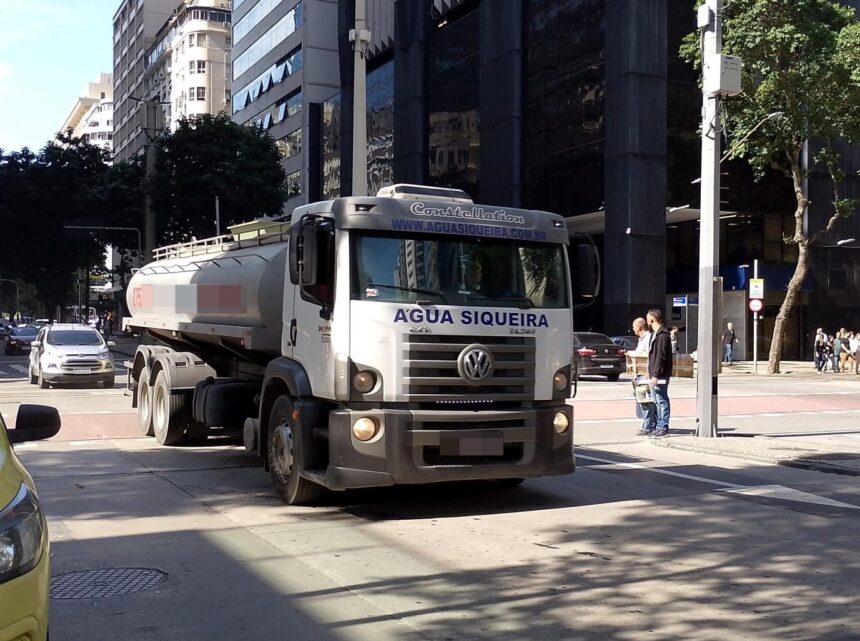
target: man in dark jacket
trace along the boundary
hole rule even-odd
[[[651,433],[651,438],[663,438],[669,434],[670,406],[668,391],[668,385],[672,374],[673,360],[670,334],[663,324],[663,315],[659,309],[651,309],[647,315],[647,320],[652,332],[652,337],[648,359],[648,372],[657,415],[655,430]]]

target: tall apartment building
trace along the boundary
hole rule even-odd
[[[72,131],[72,137],[82,138],[97,146],[110,150],[112,149],[113,128],[113,84],[112,73],[101,73],[97,81],[88,83],[87,87],[77,99],[71,111],[59,129],[60,132]]]
[[[155,42],[147,49],[144,65],[144,94],[146,99],[160,102],[164,115],[164,125],[174,131],[181,117],[191,118],[208,113],[230,112],[230,85],[231,13],[228,0],[184,0],[156,34]]]
[[[122,0],[113,18],[114,74],[114,128],[113,135],[114,157],[116,161],[126,160],[140,152],[145,142],[142,118],[144,111],[139,100],[143,99],[144,59],[146,50],[152,45],[155,36],[176,8],[177,0]]]
[[[339,4],[337,0],[233,0],[232,115],[235,122],[257,126],[274,137],[283,151],[290,197],[287,208],[319,198],[320,147],[319,142],[322,103],[338,92],[341,84],[338,44],[338,20]]]

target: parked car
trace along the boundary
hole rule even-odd
[[[46,641],[48,634],[48,621],[50,578],[50,555],[47,523],[41,508],[33,480],[15,454],[11,444],[49,438],[57,434],[61,425],[60,416],[54,407],[31,405],[20,405],[15,428],[8,428],[0,414],[0,604],[0,639],[25,639],[35,641]]]
[[[9,355],[20,353],[29,352],[31,348],[31,344],[38,334],[38,329],[31,327],[26,326],[22,327],[9,327],[8,334],[4,339],[4,354]]]
[[[628,351],[635,351],[638,345],[639,339],[634,336],[613,336],[611,338],[612,342]]]
[[[609,381],[617,381],[622,373],[626,371],[626,350],[615,344],[607,335],[589,332],[573,332],[574,358],[576,362],[579,376],[588,375],[597,375],[606,376]]]
[[[99,332],[85,325],[65,324],[52,324],[41,328],[36,338],[31,344],[29,367],[29,379],[32,384],[37,384],[43,389],[47,389],[51,384],[60,383],[101,384],[106,388],[114,387],[115,373],[113,358],[109,350],[115,343],[105,341]]]

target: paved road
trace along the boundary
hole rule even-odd
[[[164,639],[415,640],[721,639],[855,639],[859,609],[855,581],[860,571],[860,486],[855,479],[659,448],[633,436],[631,422],[597,419],[577,425],[579,470],[572,476],[531,481],[511,491],[480,484],[354,492],[332,496],[322,508],[288,508],[273,498],[266,475],[240,447],[160,448],[135,435],[132,412],[120,390],[38,390],[20,379],[0,384],[0,409],[5,413],[22,399],[58,403],[64,416],[63,439],[20,447],[19,454],[35,475],[50,522],[55,581],[74,571],[146,568],[159,571],[162,583],[127,595],[53,600],[52,640]],[[584,384],[577,402],[578,416],[611,400],[623,402],[626,388],[597,382]],[[801,424],[831,432],[840,415],[758,417],[774,429]],[[73,417],[84,417],[95,436],[80,438],[83,426],[66,427]],[[792,387],[768,395],[797,397]],[[839,396],[841,390],[824,386],[817,392]]]

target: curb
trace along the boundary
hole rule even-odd
[[[690,445],[685,443],[673,443],[671,438],[656,440],[648,440],[653,446],[692,452],[766,463],[811,471],[849,476],[860,476],[860,467],[849,467],[832,463],[814,460],[801,460],[756,454],[730,449],[723,449]],[[860,460],[859,456],[854,460]]]

